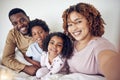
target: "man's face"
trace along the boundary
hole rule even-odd
[[[22,13],[17,13],[15,14],[14,14],[10,16],[10,20],[15,29],[17,30],[24,35],[27,35],[28,33],[28,26],[29,28],[28,24],[30,20],[29,20],[28,16],[27,16]]]

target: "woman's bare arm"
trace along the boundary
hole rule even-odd
[[[120,54],[117,53],[113,51],[107,50],[103,51],[98,55],[98,57],[100,64],[100,68],[107,80],[120,80]]]

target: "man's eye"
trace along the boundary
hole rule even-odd
[[[20,22],[22,23],[26,21],[24,18],[21,18]]]
[[[16,26],[18,24],[15,22],[11,24],[14,26]]]

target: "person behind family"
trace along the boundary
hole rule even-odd
[[[45,21],[44,21],[40,19],[37,19],[30,21],[29,25],[30,29],[29,27],[30,35],[31,37],[32,35],[33,41],[36,41],[29,46],[27,51],[26,54],[27,58],[25,59],[32,64],[40,68],[41,67],[40,64],[39,60],[40,62],[41,53],[43,52],[42,48],[42,44],[44,39],[49,33],[49,31],[50,31],[48,26]]]
[[[9,68],[18,72],[22,72],[21,71],[26,73],[30,75],[35,75],[35,73],[38,68],[39,67],[37,67],[33,65],[27,65],[16,59],[15,60],[16,50],[15,52],[16,48],[23,54],[24,58],[25,56],[25,54],[29,45],[33,42],[31,37],[29,35],[29,30],[28,32],[29,26],[30,25],[28,25],[30,21],[29,16],[27,16],[27,15],[23,9],[18,8],[15,8],[11,9],[8,15],[9,19],[11,22],[13,26],[13,27],[9,32],[7,36],[7,37],[3,53],[2,59],[2,63],[3,65],[8,67]]]
[[[40,59],[41,68],[37,70],[36,75],[37,78],[40,78],[44,76],[48,77],[49,76],[56,73],[67,74],[69,71],[68,72],[69,68],[67,64],[66,59],[69,59],[71,57],[73,49],[73,45],[72,42],[69,37],[64,34],[65,33],[59,32],[54,32],[52,33],[51,33],[47,36],[43,42],[43,50],[46,52],[43,52],[41,58],[40,57],[41,61]]]
[[[67,34],[73,41],[74,45],[74,49],[72,57],[69,59],[67,61],[70,68],[70,72],[73,73],[82,73],[92,75],[97,75],[106,76],[104,77],[108,80],[120,80],[120,75],[119,77],[120,71],[120,64],[119,59],[120,61],[120,56],[117,51],[117,50],[113,44],[102,36],[104,33],[104,23],[105,25],[103,18],[102,18],[100,13],[93,5],[85,3],[78,3],[75,5],[73,5],[68,8],[64,11],[62,16],[63,20],[63,27],[65,34]]]

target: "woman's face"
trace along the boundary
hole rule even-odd
[[[68,32],[76,39],[74,40],[81,41],[85,39],[89,36],[90,36],[89,26],[87,20],[84,16],[77,12],[73,11],[73,13],[72,11],[68,17],[67,26],[68,24]]]
[[[61,53],[63,46],[63,42],[62,38],[57,36],[53,36],[50,40],[48,46],[48,51],[50,55],[56,56]]]
[[[34,26],[32,29],[32,36],[35,41],[38,42],[39,46],[42,47],[42,44],[44,39],[47,35],[48,33],[44,31],[42,27],[38,26]]]

